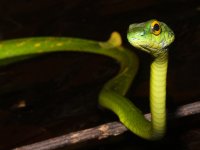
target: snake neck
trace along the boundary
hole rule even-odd
[[[165,53],[158,55],[152,63],[151,65],[150,82],[150,104],[152,119],[151,123],[152,125],[152,134],[154,138],[160,138],[164,135],[166,127],[166,83],[167,73],[168,59],[168,55],[167,50]]]

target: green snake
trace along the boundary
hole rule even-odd
[[[1,41],[0,44],[0,65],[5,65],[46,53],[64,51],[84,52],[98,54],[110,57],[120,63],[120,69],[117,75],[107,82],[103,87],[99,95],[99,104],[104,107],[113,111],[118,116],[120,121],[131,131],[137,135],[145,139],[152,140],[159,139],[164,135],[166,126],[166,110],[165,106],[166,88],[166,79],[168,59],[168,52],[167,47],[174,41],[174,32],[164,23],[153,19],[142,23],[130,24],[127,35],[128,41],[135,47],[151,54],[154,58],[154,59],[151,65],[150,84],[150,99],[151,121],[146,120],[140,110],[128,99],[125,96],[138,70],[138,58],[133,52],[121,46],[121,36],[116,32],[113,33],[108,41],[102,42],[84,39],[65,37],[34,37]]]

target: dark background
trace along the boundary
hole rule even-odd
[[[140,57],[140,69],[131,89],[127,96],[134,101],[139,108],[148,113],[149,65],[151,59],[149,55],[139,52],[128,44],[126,37],[126,32],[129,24],[133,23],[146,21],[150,19],[155,18],[168,24],[174,31],[176,35],[176,39],[170,48],[170,58],[168,76],[168,109],[173,112],[178,106],[200,100],[200,4],[198,0],[101,0],[24,0],[19,1],[15,0],[0,0],[0,36],[1,40],[34,36],[66,36],[83,38],[103,41],[108,39],[111,32],[116,31],[120,32],[123,38],[123,45],[132,49]],[[0,68],[0,149],[4,150],[42,140],[66,133],[95,126],[110,121],[117,120],[117,117],[110,112],[99,109],[97,102],[97,95],[103,84],[109,79],[116,74],[119,68],[117,63],[106,57],[89,54],[70,53],[56,53],[46,55]],[[169,121],[167,135],[163,140],[156,142],[149,142],[142,140],[128,132],[120,136],[100,141],[90,141],[71,148],[83,149],[95,149],[99,150],[112,149],[165,149],[197,150],[200,146],[199,114],[195,116]],[[26,107],[19,108],[19,104],[26,101]]]

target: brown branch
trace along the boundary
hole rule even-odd
[[[107,123],[93,128],[87,129],[80,131],[74,132],[64,135],[53,138],[39,142],[24,146],[13,149],[14,150],[51,150],[69,145],[75,144],[94,139],[101,139],[106,138],[110,136],[115,136],[123,133],[128,130],[127,129],[127,128],[120,123],[118,122],[110,122],[112,123]],[[178,118],[196,114],[200,113],[200,101],[182,106],[178,108],[175,114],[175,117]],[[146,117],[149,121],[151,117],[151,115],[150,114],[145,114],[145,119]]]

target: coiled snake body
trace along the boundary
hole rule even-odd
[[[0,42],[0,65],[4,65],[32,57],[44,53],[59,51],[69,51],[93,53],[108,56],[118,61],[120,65],[120,70],[118,74],[104,85],[99,95],[99,103],[100,105],[113,111],[119,118],[122,123],[129,129],[137,135],[145,139],[153,140],[161,138],[164,134],[165,130],[166,114],[165,106],[166,88],[166,78],[168,58],[167,46],[173,42],[174,38],[174,32],[164,23],[154,19],[143,23],[134,24],[130,25],[127,36],[130,43],[137,48],[145,51],[151,54],[155,58],[151,65],[150,90],[150,105],[152,117],[151,122],[147,121],[139,109],[129,100],[125,96],[136,74],[138,67],[138,58],[134,53],[129,50],[122,47],[120,37],[117,33],[113,33],[110,39],[106,42],[100,42],[75,38],[61,37],[43,37],[27,38],[3,41]]]

